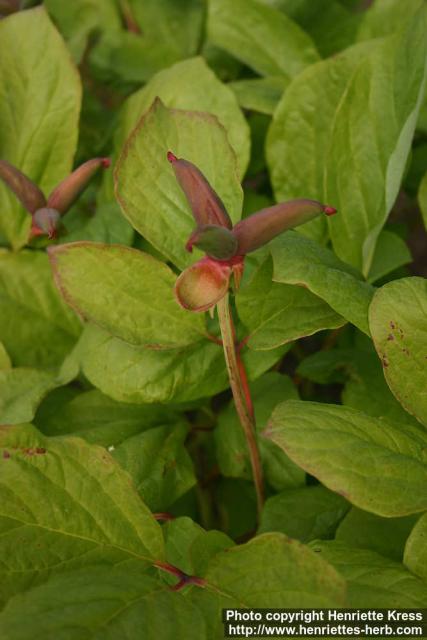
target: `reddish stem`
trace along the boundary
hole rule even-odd
[[[180,579],[178,582],[170,588],[174,591],[178,591],[182,589],[185,585],[193,584],[202,588],[206,586],[206,581],[202,578],[196,576],[192,576],[187,574],[176,567],[168,563],[159,561],[156,561],[152,564],[159,569],[164,571]]]

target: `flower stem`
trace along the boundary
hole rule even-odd
[[[223,344],[225,358],[232,392],[236,409],[246,440],[249,452],[257,499],[258,518],[260,517],[263,505],[264,497],[262,467],[256,437],[256,425],[247,380],[245,368],[236,348],[235,331],[229,305],[228,294],[217,303],[218,315]]]

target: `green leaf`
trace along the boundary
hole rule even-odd
[[[176,155],[192,162],[201,170],[224,203],[234,222],[240,218],[242,203],[242,192],[236,171],[234,154],[229,146],[224,129],[212,115],[201,113],[166,109],[160,101],[156,100],[151,109],[142,119],[125,146],[116,169],[117,195],[125,216],[131,223],[151,244],[179,267],[184,268],[195,260],[185,250],[185,243],[194,228],[194,220],[185,197],[166,158],[167,150],[172,150]]]
[[[375,0],[364,14],[357,35],[357,40],[368,40],[385,36],[400,30],[403,23],[411,16],[415,15],[423,5],[423,0],[407,0],[403,3],[399,0]]]
[[[410,571],[424,580],[427,581],[427,514],[424,514],[417,522],[407,540],[404,552],[404,563]]]
[[[2,342],[0,342],[0,371],[4,371],[8,370],[12,368],[12,365],[8,354]]]
[[[222,474],[227,477],[253,479],[247,444],[232,401],[225,410],[219,415],[217,428],[214,433],[218,462]],[[258,379],[251,387],[251,393],[254,405],[257,430],[261,431],[265,426],[274,407],[282,400],[299,396],[289,377],[271,372]],[[259,444],[261,459],[266,479],[271,486],[278,490],[290,487],[298,487],[305,483],[305,475],[278,447],[264,439],[260,439]]]
[[[425,228],[427,229],[427,171],[420,184],[418,194],[418,200],[421,211],[423,218]]]
[[[399,33],[386,39],[369,57],[361,62],[352,77],[348,88],[336,113],[326,165],[326,187],[327,199],[340,211],[334,220],[328,221],[333,246],[338,256],[362,270],[365,275],[369,273],[378,237],[397,196],[408,156],[423,94],[427,60],[426,14],[423,9],[413,17]]]
[[[347,606],[354,608],[416,608],[425,607],[427,602],[427,585],[413,575],[400,564],[371,551],[360,549],[354,549],[340,543],[331,541],[318,541],[311,543],[310,547],[315,551],[319,558],[328,561],[347,581]]]
[[[301,287],[277,283],[272,281],[273,269],[271,257],[268,258],[259,266],[247,284],[241,289],[236,297],[237,306],[239,317],[245,326],[249,330],[250,336],[247,343],[250,348],[263,350],[275,348],[279,345],[313,334],[320,330],[339,327],[345,323],[344,319],[335,313],[328,304],[306,289]]]
[[[219,552],[230,548],[234,546],[234,541],[221,531],[212,530],[206,531],[200,526],[188,517],[181,517],[164,524],[162,529],[165,536],[165,553],[167,561],[173,565],[178,567],[189,575],[201,575],[205,573],[210,560],[214,556]]]
[[[236,99],[229,87],[223,84],[210,69],[203,58],[196,57],[176,64],[156,74],[145,87],[134,93],[127,99],[121,112],[117,130],[114,138],[116,152],[120,150],[140,118],[151,106],[156,97],[160,98],[165,105],[170,108],[208,112],[217,117],[226,130],[230,144],[236,154],[238,161],[239,177],[243,176],[249,160],[250,140],[249,128],[240,110]]]
[[[367,280],[372,283],[376,281],[402,266],[412,262],[412,255],[405,241],[398,235],[388,230],[383,230],[380,234],[376,245],[372,263],[369,272]]]
[[[363,409],[364,413],[374,417],[382,417],[393,422],[406,423],[419,427],[417,420],[403,409],[401,405],[392,394],[384,378],[383,369],[370,341],[369,342],[369,350],[364,349],[360,344],[355,346],[348,355],[347,369],[349,377],[342,392],[342,403],[355,409]]]
[[[157,580],[145,574],[137,562],[131,562],[123,566],[114,567],[94,566],[54,576],[46,583],[16,596],[10,600],[0,615],[0,635],[9,640],[43,640],[49,638],[68,640],[114,640],[120,638],[137,638],[143,632],[145,640],[171,640],[179,636],[191,640],[203,640],[205,636],[205,622],[195,607],[182,595],[171,591]]]
[[[345,594],[345,583],[333,568],[307,547],[278,533],[270,533],[258,536],[247,543],[217,554],[211,561],[205,576],[209,586],[203,592],[199,590],[191,594],[193,602],[208,611],[211,624],[217,618],[217,627],[221,624],[220,607],[288,607],[292,608],[309,607],[334,607],[343,605]],[[220,637],[213,633],[213,637]]]
[[[44,4],[49,14],[56,24],[64,37],[76,63],[80,62],[87,46],[89,37],[95,32],[107,30],[117,30],[121,28],[121,19],[117,4],[112,0],[75,0],[71,3],[65,3],[60,0],[45,0]]]
[[[118,402],[104,395],[99,390],[92,390],[83,393],[73,394],[51,394],[40,406],[34,421],[37,427],[47,436],[73,435],[84,438],[89,443],[102,445],[107,448],[115,447],[140,432],[158,425],[176,422],[178,415],[172,408],[158,405],[136,405]]]
[[[427,459],[426,440],[422,432],[407,425],[402,425],[371,417],[359,411],[342,406],[290,400],[277,406],[263,435],[281,447],[294,462],[319,479],[324,485],[342,495],[356,506],[385,517],[403,516],[425,510],[427,506],[427,495],[424,489],[427,478]]]
[[[200,45],[205,14],[204,0],[182,0],[179,5],[173,0],[146,0],[142,3],[138,0],[127,0],[130,13],[141,30],[143,36],[151,48],[161,47],[163,51],[167,50],[174,54],[176,59],[188,57],[195,54]]]
[[[58,365],[70,350],[80,334],[81,325],[78,319],[63,301],[54,284],[48,259],[44,253],[31,251],[23,251],[17,254],[5,252],[0,253],[0,332],[1,338],[15,366],[50,367]]]
[[[2,98],[0,102],[0,156],[16,166],[40,186],[46,194],[70,172],[77,141],[77,129],[81,97],[81,84],[76,70],[72,65],[66,46],[48,18],[44,8],[38,8],[20,12],[0,21],[0,84],[2,88]],[[1,182],[0,187],[0,235],[5,237],[15,250],[27,243],[31,220],[29,215],[18,202],[15,196]]]
[[[376,349],[382,363],[386,380],[392,392],[406,410],[427,426],[427,280],[417,277],[409,277],[389,283],[377,291],[372,302],[369,313],[370,327]]]
[[[81,242],[49,248],[49,253],[56,283],[66,302],[82,316],[94,322],[114,335],[132,344],[157,349],[181,348],[198,341],[205,333],[204,316],[189,313],[181,309],[174,297],[173,290],[177,278],[168,266],[147,254],[122,246]]]
[[[376,44],[370,43],[351,47],[341,54],[310,66],[292,80],[275,110],[269,129],[266,142],[266,156],[276,200],[283,201],[299,198],[308,198],[325,202],[324,177],[326,165],[326,152],[329,144],[335,113],[349,80],[350,76],[357,64],[370,53]],[[298,231],[322,243],[327,240],[328,232],[326,218],[319,218],[302,226]]]
[[[418,518],[418,514],[397,518],[384,518],[353,507],[340,524],[336,533],[336,540],[347,545],[363,549],[369,549],[398,562],[402,561],[406,539]]]
[[[350,506],[345,499],[322,486],[318,485],[289,489],[267,499],[262,514],[259,529],[259,534],[271,531],[278,531],[305,543],[318,538],[332,538],[339,522],[345,516]]]
[[[46,438],[30,425],[0,428],[1,466],[0,505],[2,572],[0,598],[8,597],[21,590],[46,580],[53,571],[61,572],[99,562],[110,564],[136,558],[144,564],[163,557],[162,531],[131,485],[129,477],[103,448],[88,444],[81,439],[68,437],[60,438]]]
[[[134,236],[134,230],[122,214],[119,205],[115,202],[104,203],[100,197],[97,199],[96,210],[94,213],[89,212],[87,208],[73,207],[69,213],[63,218],[63,221],[66,232],[62,238],[59,238],[59,242],[69,243],[77,241],[85,241],[102,242],[110,244],[117,244],[132,245]],[[111,171],[108,179],[112,180]],[[100,190],[97,195],[100,196]]]
[[[319,56],[311,39],[298,25],[277,10],[264,6],[255,0],[211,0],[209,4],[208,31],[209,40],[215,45],[223,49],[252,68],[261,75],[272,76],[283,75],[292,77],[300,72],[305,67],[317,61]]]
[[[306,287],[313,293],[323,299],[334,310],[369,336],[368,315],[368,309],[374,290],[370,285],[362,281],[358,272],[347,264],[338,259],[332,251],[322,247],[315,242],[294,232],[288,232],[273,241],[270,246],[274,264],[273,281],[282,283],[298,285]]]
[[[93,325],[88,325],[83,333],[82,338],[64,369],[64,379],[68,381],[76,376],[80,367],[90,382],[104,393],[121,402],[133,403],[174,402],[185,402],[204,397],[209,397],[227,388],[228,380],[222,348],[209,341],[201,342],[184,350],[155,351],[133,346],[110,335]],[[276,350],[260,354],[251,351],[245,352],[244,361],[248,367],[250,379],[258,377],[273,365],[284,351]]]
[[[272,115],[283,93],[288,86],[288,82],[286,78],[282,76],[270,76],[262,78],[243,79],[232,82],[228,85],[236,95],[239,104],[242,108],[259,112],[268,115]]]
[[[17,424],[32,420],[36,410],[41,401],[47,393],[57,385],[56,376],[46,372],[34,369],[26,368],[15,368],[7,370],[0,370],[0,424]]]
[[[147,506],[153,511],[164,511],[196,483],[192,461],[184,445],[188,432],[188,428],[185,422],[151,428],[125,440],[115,449],[112,455],[116,460],[130,475],[136,488]]]

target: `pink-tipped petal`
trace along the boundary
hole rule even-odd
[[[329,206],[325,206],[324,209],[324,213],[328,216],[329,216],[333,215],[337,213],[337,209],[336,209],[333,207]]]
[[[36,184],[32,182],[29,178],[18,169],[4,160],[0,160],[0,178],[11,190],[19,200],[24,207],[30,214],[34,214],[36,210],[46,205],[46,200],[42,192]]]
[[[205,257],[185,270],[178,278],[175,285],[175,295],[178,302],[183,308],[195,312],[202,312],[207,310],[214,306],[221,298],[225,296],[228,290],[231,271],[231,267],[227,264],[222,264],[207,257]]]
[[[56,210],[62,214],[66,213],[72,205],[86,188],[89,182],[99,168],[107,168],[111,165],[109,158],[94,158],[84,163],[60,183],[52,192],[49,196],[47,202],[47,206]]]
[[[232,223],[223,203],[206,178],[198,168],[192,163],[186,160],[178,158],[169,150],[167,157],[173,168],[176,178],[182,189],[185,195],[194,217],[198,226],[211,225],[221,226],[230,229],[232,228]]]

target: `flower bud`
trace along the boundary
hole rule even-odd
[[[196,229],[192,234],[186,244],[186,249],[191,252],[194,245],[203,251],[209,256],[218,260],[227,260],[233,257],[237,250],[237,241],[232,232],[226,228],[213,225],[205,225]]]
[[[238,242],[237,255],[244,255],[257,249],[284,231],[300,225],[313,219],[323,212],[328,216],[337,212],[334,208],[313,200],[299,199],[275,205],[259,211],[240,221],[233,229],[233,233]]]
[[[36,184],[35,184],[18,169],[6,161],[0,159],[0,177],[4,182],[13,192],[27,211],[32,214],[38,209],[46,205],[46,200],[43,194]]]
[[[232,222],[227,212],[223,203],[200,170],[195,165],[188,161],[183,159],[178,159],[173,153],[169,151],[167,157],[173,168],[177,179],[186,197],[198,226],[211,225],[221,226],[230,229],[232,228]]]
[[[179,304],[184,308],[196,312],[203,312],[214,306],[219,300],[225,296],[228,290],[231,271],[231,267],[226,263],[222,264],[207,257],[205,257],[183,271],[175,283],[175,295]]]
[[[94,158],[86,162],[79,167],[59,184],[52,192],[47,199],[47,206],[57,211],[61,214],[65,214],[85,189],[93,176],[100,167],[108,168],[110,165],[110,160],[107,158]]]

